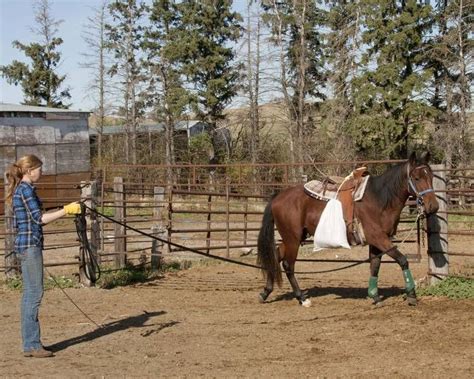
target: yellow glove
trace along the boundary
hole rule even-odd
[[[80,203],[76,202],[75,202],[68,204],[63,207],[67,215],[71,215],[80,214],[81,212],[81,207]]]

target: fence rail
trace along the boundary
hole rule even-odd
[[[176,184],[168,185],[160,180],[166,173],[166,166],[145,166],[148,171],[156,173],[161,170],[155,181],[133,182],[138,176],[138,167],[120,166],[104,169],[98,180],[71,184],[69,188],[80,189],[82,200],[87,201],[88,205],[128,225],[148,232],[168,242],[164,243],[144,237],[121,226],[97,217],[94,213],[88,214],[89,237],[98,261],[122,267],[129,261],[136,261],[159,264],[157,258],[170,257],[191,258],[191,252],[186,256],[185,249],[171,248],[170,241],[209,253],[230,256],[232,252],[247,253],[256,247],[257,236],[265,203],[272,192],[304,179],[317,167],[319,171],[341,174],[343,167],[354,167],[362,162],[325,162],[320,164],[292,166],[285,164],[278,165],[174,166],[175,170],[186,168],[186,172]],[[429,272],[445,275],[447,271],[448,240],[450,236],[473,237],[472,229],[474,212],[469,202],[473,188],[447,188],[452,171],[440,166],[433,166],[436,177],[435,188],[441,207],[436,218],[429,219],[425,229],[418,232],[416,237],[404,242],[417,244],[417,253],[411,258],[420,259],[422,233],[427,234],[430,263]],[[61,226],[49,225],[45,226],[45,265],[50,267],[80,265],[78,258],[78,249],[72,217],[61,221]],[[15,275],[18,271],[18,263],[12,254],[14,233],[10,208],[6,207],[5,214],[0,215],[0,256],[4,257],[4,264],[0,269],[8,275]],[[409,201],[400,221],[407,226],[399,228],[399,234],[409,231],[414,218],[409,212],[414,201]],[[55,205],[78,199],[70,196],[46,199]],[[256,168],[269,182],[249,178]],[[370,161],[362,163],[376,167],[396,161]],[[454,257],[471,257],[470,253],[456,250],[450,253]],[[463,170],[463,182],[467,184],[472,177]],[[292,175],[300,168],[305,170],[303,176]],[[130,176],[110,176],[118,172],[126,173]],[[448,219],[457,227],[448,230]],[[61,258],[59,250],[67,252]],[[54,183],[47,183],[48,187],[53,187]],[[398,235],[393,241],[401,241]],[[455,173],[456,181],[461,175]],[[457,196],[453,202],[452,193]],[[464,199],[458,203],[459,196]]]

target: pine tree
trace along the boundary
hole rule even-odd
[[[411,143],[421,135],[423,123],[429,107],[423,97],[432,71],[424,69],[425,58],[424,53],[425,44],[424,39],[431,22],[431,7],[415,0],[389,1],[361,0],[365,24],[363,41],[367,46],[362,58],[364,73],[353,81],[355,106],[358,115],[351,120],[351,134],[356,140],[360,149],[368,155],[375,157],[406,158]]]
[[[70,104],[65,104],[63,100],[71,98],[68,88],[60,89],[67,75],[58,75],[56,71],[61,61],[61,54],[56,50],[63,42],[62,38],[56,37],[58,31],[57,28],[62,22],[54,19],[51,14],[50,4],[48,0],[38,0],[35,4],[35,19],[37,27],[31,30],[42,39],[40,42],[35,42],[28,44],[24,44],[16,40],[13,42],[13,46],[22,51],[31,61],[31,65],[15,60],[9,65],[1,66],[0,71],[9,84],[21,85],[24,96],[24,104],[62,108],[68,108]]]
[[[157,120],[165,124],[165,164],[170,165],[176,162],[174,142],[174,127],[176,122],[181,120],[189,102],[189,92],[184,88],[181,71],[179,65],[179,47],[180,43],[178,30],[181,20],[181,16],[174,0],[155,0],[150,8],[150,25],[146,28],[144,46],[147,57],[147,67],[149,71],[151,80],[147,95],[154,110]],[[167,174],[169,183],[174,182],[173,173],[170,168]]]
[[[241,18],[239,14],[231,10],[232,1],[228,0],[183,0],[178,5],[178,9],[182,17],[180,28],[179,43],[176,47],[176,53],[179,57],[183,72],[191,88],[193,110],[199,119],[209,124],[214,132],[214,138],[218,120],[223,119],[223,111],[235,95],[237,91],[236,85],[238,80],[238,69],[234,64],[234,51],[228,44],[237,41],[241,33],[241,28],[239,24]],[[221,159],[224,154],[215,143],[216,155]]]

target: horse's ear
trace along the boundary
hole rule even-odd
[[[416,162],[416,153],[417,152],[413,151],[410,156],[409,158],[409,162],[410,166],[414,166]]]
[[[427,151],[421,154],[420,160],[422,164],[428,164],[431,158],[431,155],[429,151]]]

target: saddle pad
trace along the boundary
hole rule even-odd
[[[368,181],[370,175],[364,176],[360,184],[353,195],[354,201],[359,201],[363,198]]]
[[[306,193],[310,196],[319,200],[328,201],[332,199],[336,199],[337,191],[326,190],[325,192],[324,189],[325,185],[326,184],[318,180],[313,180],[304,184],[304,189]],[[324,194],[323,193],[324,190]]]

